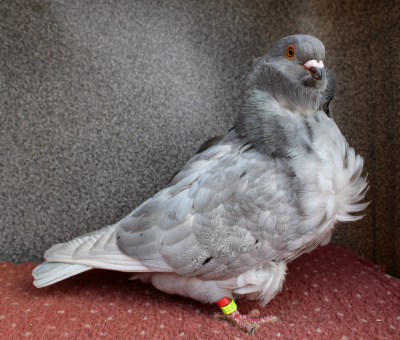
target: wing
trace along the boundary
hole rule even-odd
[[[220,136],[216,136],[209,139],[202,144],[201,145],[198,150],[197,149],[196,155],[202,153],[211,147],[219,144],[223,138],[224,136],[222,135]],[[169,186],[173,185],[173,180],[178,173],[182,170],[182,168],[180,169],[174,173],[170,180],[169,180],[167,185]]]
[[[270,261],[289,251],[304,247],[305,243],[299,240],[310,234],[310,226],[303,221],[297,205],[297,197],[298,187],[289,167],[280,159],[262,155],[249,145],[222,141],[192,158],[184,168],[174,177],[169,186],[141,206],[121,222],[116,232],[118,246],[122,252],[141,261],[160,257],[180,275],[199,276],[205,279],[224,279],[238,275],[264,262]]]
[[[144,203],[121,221],[117,233],[117,243],[120,249],[126,254],[135,258],[142,259],[149,259],[160,256],[160,247],[168,247],[169,243],[185,239],[186,234],[190,231],[190,224],[195,214],[195,209],[193,206],[193,198],[189,197],[190,188],[211,168],[232,151],[232,146],[227,143],[223,143],[210,148],[204,152],[196,155],[173,177],[168,187],[162,190],[152,198]]]

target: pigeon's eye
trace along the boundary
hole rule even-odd
[[[291,44],[287,47],[286,52],[286,58],[290,60],[294,58],[295,56],[295,46],[292,44]]]

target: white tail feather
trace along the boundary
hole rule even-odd
[[[65,279],[78,274],[92,269],[91,267],[79,265],[74,265],[63,263],[53,263],[43,262],[34,269],[32,273],[35,279],[33,283],[37,288],[44,287]]]
[[[94,268],[131,272],[146,272],[150,271],[148,267],[144,266],[140,260],[133,258],[122,253],[116,245],[115,234],[115,229],[119,226],[117,224],[92,233],[80,236],[68,242],[61,244],[57,244],[46,251],[44,256],[47,262],[60,262],[64,263],[77,264]],[[108,245],[106,250],[104,245]],[[114,246],[110,246],[111,242]]]
[[[97,231],[80,236],[68,242],[54,245],[50,249],[46,251],[44,256],[46,261],[34,269],[33,274],[35,279],[34,284],[38,288],[52,284],[93,268],[105,269],[126,272],[136,272],[171,271],[172,269],[165,262],[161,256],[148,260],[140,260],[123,254],[119,249],[116,243],[115,232],[119,224],[116,224]]]

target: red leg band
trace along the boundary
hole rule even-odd
[[[219,308],[221,308],[226,306],[233,300],[227,297],[224,297],[224,298],[216,302]]]

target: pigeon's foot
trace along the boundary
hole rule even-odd
[[[257,310],[253,310],[249,313],[243,316],[237,309],[230,314],[225,314],[221,312],[216,312],[211,315],[215,318],[218,319],[226,320],[235,325],[242,330],[251,335],[253,335],[256,330],[260,327],[259,324],[264,323],[268,323],[280,321],[276,316],[270,316],[262,317],[260,312]]]

